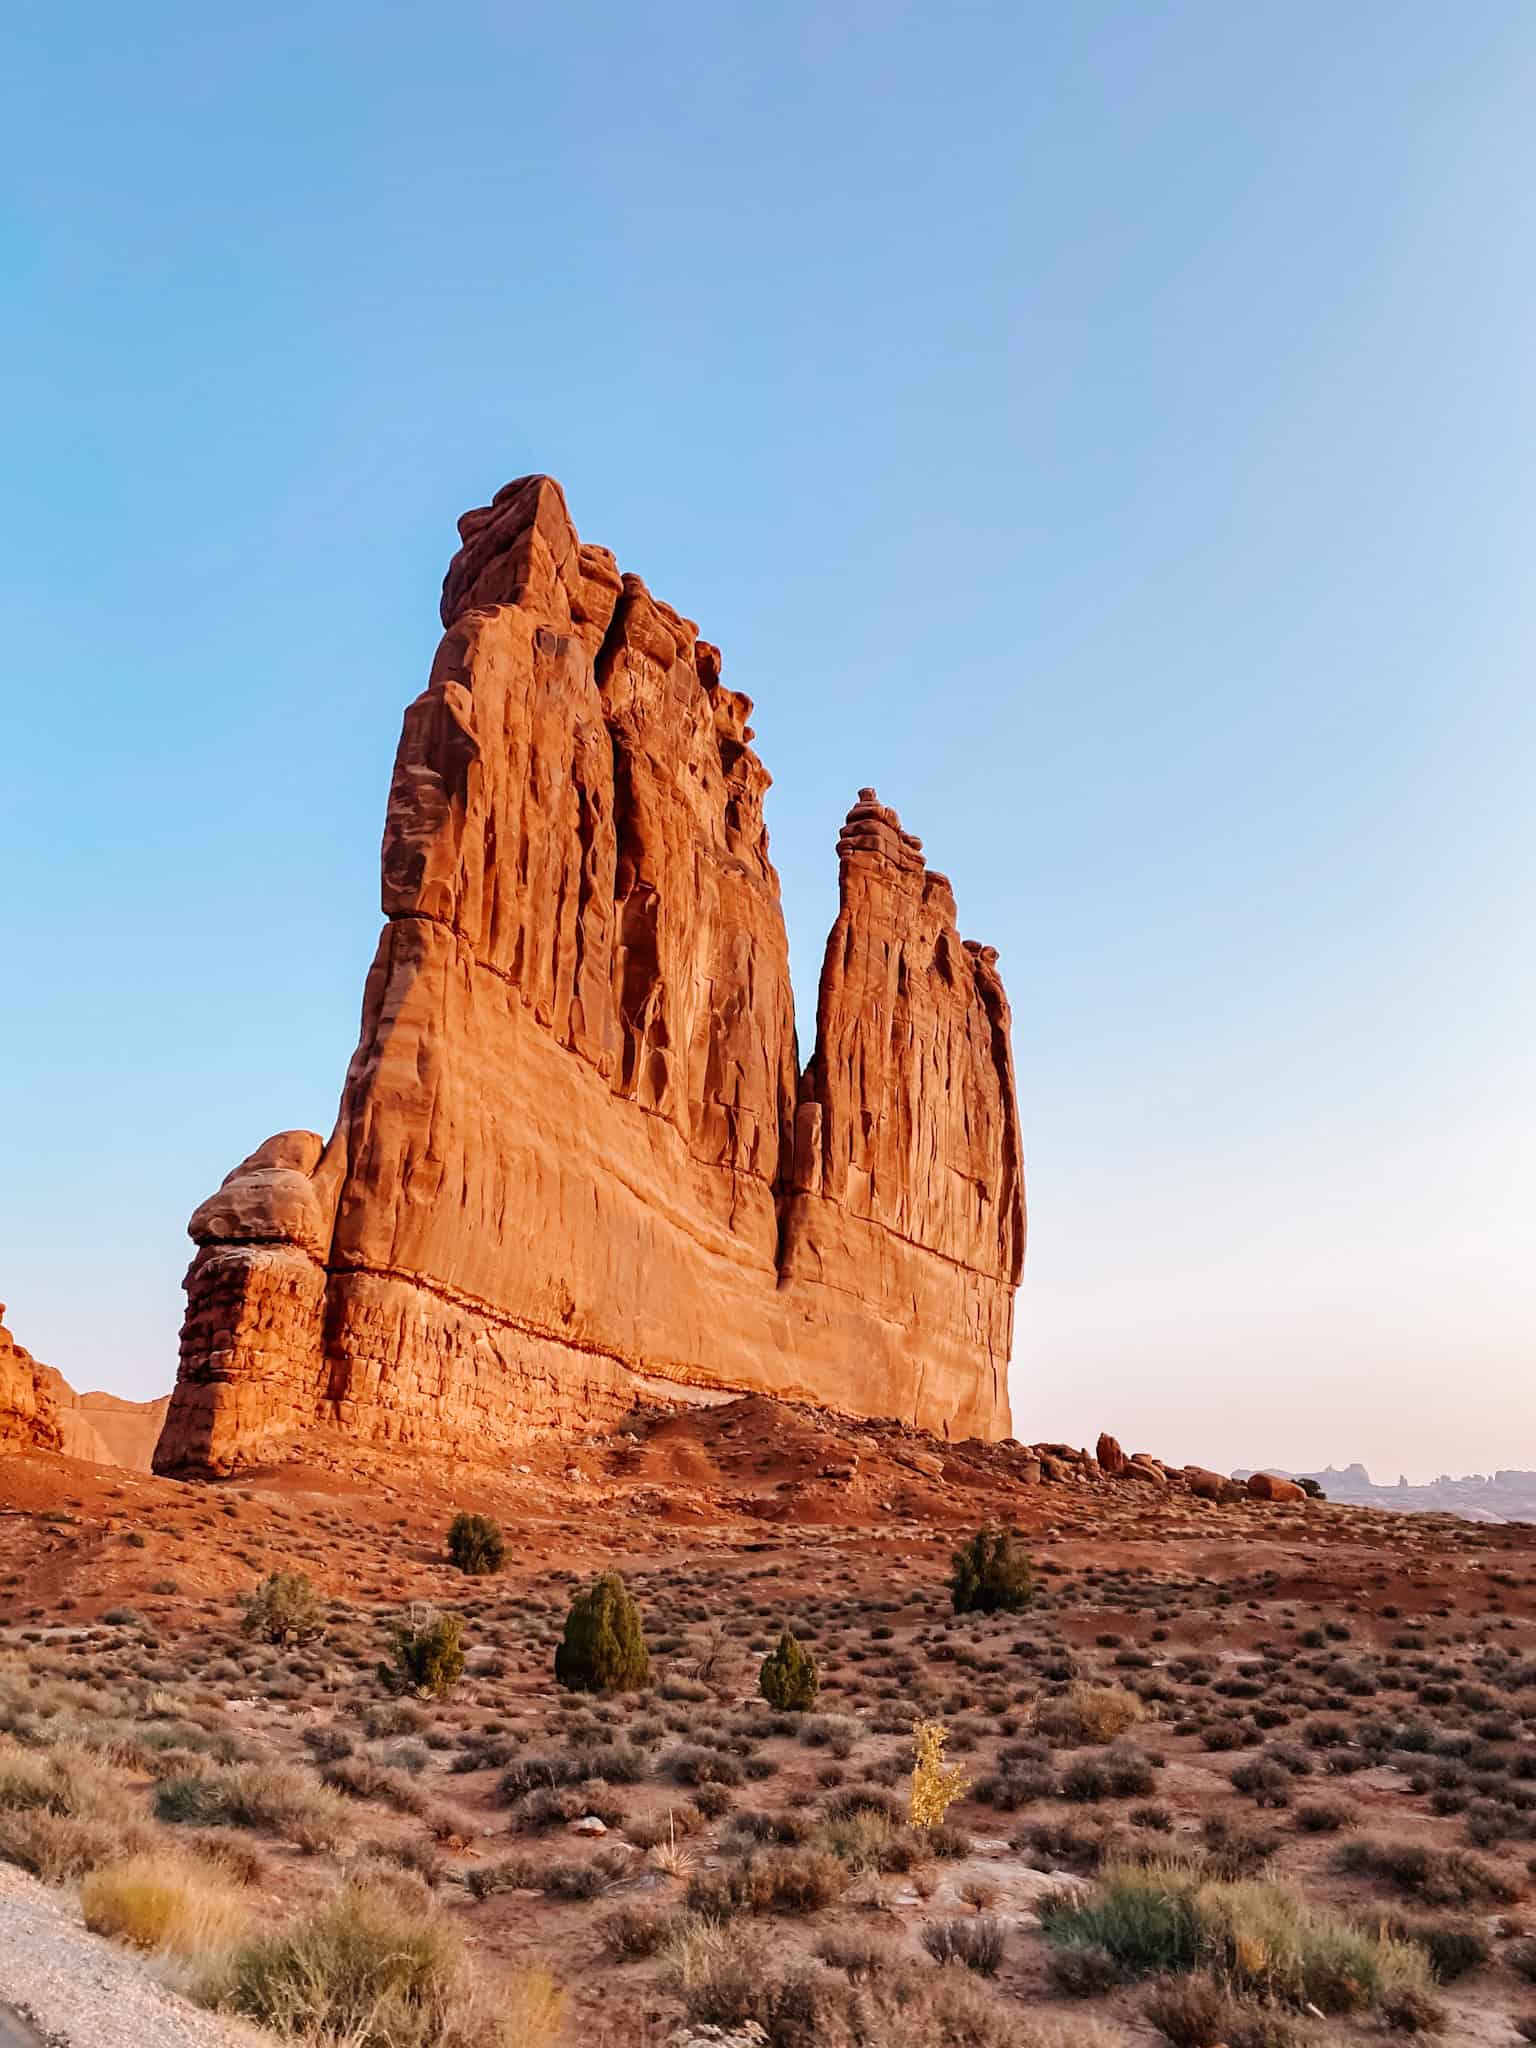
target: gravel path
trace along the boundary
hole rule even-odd
[[[202,2012],[160,1985],[134,1955],[86,1932],[68,1894],[50,1891],[13,1867],[0,1865],[0,2048],[36,2048],[40,2039],[50,2048],[260,2048],[273,2048],[270,2038]]]

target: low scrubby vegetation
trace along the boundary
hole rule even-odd
[[[229,2008],[332,2048],[655,2048],[681,2026],[757,2024],[773,2048],[1126,2048],[1155,2039],[1192,2048],[1336,2048],[1389,2033],[1468,2038],[1467,2013],[1515,2035],[1536,2006],[1536,1944],[1521,1906],[1536,1853],[1536,1649],[1523,1576],[1443,1600],[1395,1566],[1313,1599],[1303,1571],[1255,1557],[1215,1583],[1200,1575],[1220,1506],[1189,1524],[1203,1547],[1106,1565],[1092,1495],[1054,1488],[1023,1605],[954,1602],[955,1537],[899,1518],[879,1541],[792,1518],[742,1447],[761,1516],[692,1536],[674,1510],[634,1518],[624,1575],[549,1567],[550,1555],[587,1558],[588,1494],[561,1533],[504,1550],[500,1571],[467,1569],[443,1542],[452,1504],[388,1502],[400,1533],[358,1532],[341,1506],[271,1494],[258,1517],[248,1488],[157,1490],[155,1514],[100,1538],[100,1584],[45,1607],[20,1567],[0,1581],[0,1856],[78,1892],[89,1924]],[[234,1552],[249,1592],[199,1578],[199,1556]],[[1009,1504],[980,1498],[966,1513],[992,1540]],[[1518,1550],[1510,1532],[1467,1533],[1464,1552]]]
[[[1048,1937],[1065,1950],[1101,1954],[1126,1978],[1206,1969],[1228,1987],[1295,2009],[1334,2015],[1399,2008],[1406,2000],[1431,2004],[1432,1978],[1426,1953],[1413,1943],[1366,1930],[1306,1900],[1295,1887],[1261,1879],[1229,1881],[1209,1878],[1197,1862],[1109,1865],[1088,1897],[1063,1896],[1050,1904],[1043,1920]]]
[[[379,1666],[379,1677],[388,1691],[413,1693],[420,1698],[445,1698],[462,1679],[466,1660],[462,1637],[462,1618],[454,1613],[426,1614],[396,1622],[391,1628],[391,1660]]]
[[[485,1515],[463,1511],[454,1517],[448,1533],[447,1552],[450,1562],[461,1572],[470,1576],[485,1576],[500,1572],[505,1562],[506,1548],[504,1535],[498,1523]]]
[[[313,1640],[324,1629],[320,1599],[308,1575],[295,1571],[280,1571],[272,1573],[244,1602],[243,1634],[275,1644],[302,1644]]]
[[[1033,1596],[1033,1567],[1028,1557],[1016,1549],[1017,1531],[999,1531],[985,1526],[953,1554],[950,1582],[951,1605],[955,1614],[1017,1612],[1027,1607]]]
[[[240,1944],[210,1972],[199,1990],[204,2002],[270,2028],[285,2038],[342,2044],[349,2048],[547,2048],[559,2031],[565,1998],[545,1968],[529,1964],[493,1990],[470,1971],[459,1939],[422,1896],[403,1898],[396,1889],[352,1883],[333,1899],[277,1932]]]
[[[86,1873],[80,1884],[80,1905],[86,1927],[146,1950],[199,1959],[232,1945],[250,1923],[251,1907],[232,1877],[213,1864],[143,1853],[121,1862],[103,1865]]]

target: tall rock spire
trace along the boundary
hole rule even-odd
[[[749,700],[721,684],[719,652],[603,549],[580,543],[555,482],[533,476],[464,518],[442,595],[445,632],[427,689],[406,712],[384,828],[381,935],[334,1135],[269,1139],[195,1212],[181,1370],[157,1460],[159,1470],[225,1470],[305,1427],[331,1421],[368,1440],[490,1450],[538,1430],[610,1421],[647,1393],[756,1389],[968,1436],[1008,1429],[1005,1371],[1023,1240],[1022,1186],[1006,1005],[989,953],[958,939],[951,893],[889,811],[863,791],[839,840],[843,900],[823,971],[816,1051],[799,1075],[785,926],[762,813],[769,778],[752,747]]]

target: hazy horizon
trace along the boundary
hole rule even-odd
[[[997,946],[1012,1005],[1031,1220],[1012,1375],[1015,1430],[1222,1466],[1365,1464],[1378,1481],[1536,1465],[1536,1160],[1533,498],[1536,16],[1504,5],[1158,9],[787,7],[740,20],[694,5],[589,9],[581,32],[472,1],[454,19],[342,0],[231,22],[171,0],[135,12],[70,0],[21,22],[0,91],[10,204],[0,215],[8,455],[0,483],[5,881],[0,1296],[16,1339],[78,1386],[146,1398],[172,1383],[190,1209],[272,1131],[331,1127],[378,927],[378,839],[400,714],[425,683],[455,518],[524,470],[559,476],[577,525],[723,646],[726,681],[754,697],[806,1053],[836,885],[836,830],[859,785],[873,784],[954,882],[963,932]]]

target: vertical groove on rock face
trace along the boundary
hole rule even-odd
[[[181,1372],[158,1456],[161,1470],[224,1469],[320,1418],[376,1441],[493,1449],[537,1429],[598,1423],[621,1414],[640,1385],[756,1389],[983,1436],[1009,1426],[1001,1383],[1023,1242],[1022,1186],[1006,1004],[988,952],[959,940],[949,888],[871,791],[861,793],[839,840],[841,904],[823,966],[814,1054],[799,1074],[786,938],[762,811],[769,778],[752,747],[749,700],[721,684],[719,652],[602,549],[579,543],[555,483],[526,477],[465,518],[443,590],[444,635],[427,689],[405,713],[381,855],[384,929],[365,990],[362,1025],[331,1142],[298,1132],[268,1141],[196,1213]]]

